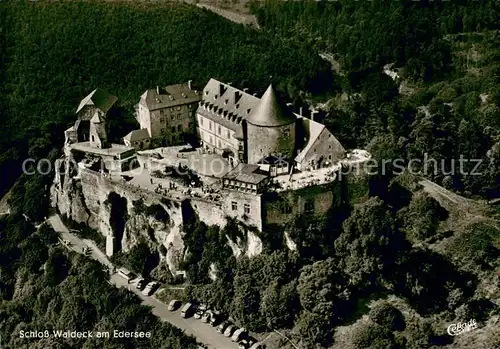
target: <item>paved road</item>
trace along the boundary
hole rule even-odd
[[[195,336],[199,341],[207,345],[209,349],[237,349],[238,345],[227,338],[220,334],[211,326],[193,318],[184,319],[180,315],[180,309],[175,312],[170,312],[165,304],[161,302],[154,297],[148,296],[144,296],[140,291],[136,289],[134,282],[130,283],[124,278],[118,274],[112,274],[109,281],[117,287],[125,287],[140,297],[145,305],[152,306],[152,313],[161,319],[183,330],[186,334]],[[98,249],[96,245],[90,240],[82,239],[70,232],[58,215],[51,215],[48,219],[54,230],[59,233],[62,239],[70,241],[70,248],[77,252],[82,253],[84,247],[89,246],[91,251],[90,256],[104,265],[112,268],[112,264],[104,253]]]

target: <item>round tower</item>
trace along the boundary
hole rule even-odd
[[[296,118],[292,112],[278,100],[271,84],[261,98],[259,103],[246,119],[247,123],[246,145],[248,161],[249,164],[256,164],[268,157],[275,156],[286,157],[287,161],[291,162],[295,149],[296,123]]]

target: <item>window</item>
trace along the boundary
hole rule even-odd
[[[230,139],[230,132],[228,129],[227,134],[227,138]]]
[[[284,131],[283,134],[284,132],[284,137],[289,137],[290,135],[290,130],[286,129],[288,130],[284,130]]]
[[[177,127],[177,131],[180,132],[182,129],[182,125],[178,125]]]
[[[248,204],[244,204],[244,213],[246,214],[250,214],[250,205]]]
[[[231,203],[232,211],[237,211],[237,202],[233,201]]]
[[[210,144],[214,144],[213,139],[212,135],[211,137],[210,135]]]
[[[200,125],[203,126],[203,117],[201,116],[199,117]]]
[[[175,134],[175,126],[174,126],[171,128],[173,134],[174,132]]]
[[[290,214],[292,211],[291,206],[286,203],[283,203],[281,207],[281,213],[286,214]]]
[[[182,116],[181,114],[177,114],[177,119],[180,120]]]
[[[163,116],[164,115],[164,111],[162,108],[160,111],[160,116]]]
[[[218,135],[221,135],[221,126],[218,126]]]
[[[182,109],[181,108],[179,105],[177,108],[178,111]]]
[[[304,211],[306,212],[310,212],[314,211],[314,201],[310,200],[306,201],[306,202],[304,206]]]
[[[160,119],[161,124],[162,123],[166,122],[165,121],[165,120],[162,116]]]
[[[209,125],[209,129],[211,132],[212,128],[212,123],[210,120]]]
[[[193,106],[192,104],[189,104],[188,107],[189,110],[191,110]]]
[[[218,142],[218,147],[221,148],[221,143],[219,139]]]

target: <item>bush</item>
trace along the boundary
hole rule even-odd
[[[372,321],[385,328],[397,331],[401,331],[405,329],[406,325],[405,322],[404,317],[400,310],[389,304],[385,302],[381,302],[374,305],[369,312],[369,316]]]
[[[351,340],[354,348],[373,349],[395,349],[396,347],[394,340],[394,337],[390,330],[379,325],[371,324],[364,324],[357,327],[353,334]]]

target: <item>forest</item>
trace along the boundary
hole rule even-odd
[[[0,333],[2,349],[34,349],[105,348],[109,349],[126,348],[135,348],[194,349],[198,348],[194,338],[186,336],[183,332],[167,323],[163,323],[153,315],[148,307],[141,305],[140,299],[124,288],[118,289],[107,283],[109,276],[100,263],[74,252],[70,252],[59,242],[57,233],[46,223],[37,228],[22,216],[22,207],[16,206],[24,200],[32,200],[29,193],[24,193],[16,187],[16,200],[12,202],[12,215],[0,218]],[[142,332],[151,332],[151,338],[126,338],[105,340],[97,338],[76,338],[72,339],[54,338],[29,339],[20,337],[20,331],[50,331],[56,330],[99,331],[112,331],[116,329],[120,331]],[[47,202],[37,201],[33,205],[38,204],[41,212],[46,211]]]
[[[340,1],[331,2],[266,0],[250,4],[261,25],[260,31],[240,26],[189,5],[154,3],[14,1],[1,2],[0,112],[4,125],[0,146],[0,169],[4,175],[0,195],[10,190],[11,216],[0,221],[0,320],[2,338],[10,338],[7,344],[16,349],[28,345],[11,336],[17,326],[57,325],[55,314],[64,314],[64,322],[77,321],[76,313],[86,314],[88,329],[111,323],[134,327],[128,319],[135,315],[144,317],[144,323],[158,331],[168,348],[190,348],[193,342],[166,325],[161,327],[132,297],[121,295],[122,303],[107,304],[121,292],[91,280],[105,277],[94,263],[64,254],[54,243],[52,231],[44,226],[38,231],[22,215],[39,222],[47,213],[51,175],[20,176],[24,158],[58,158],[64,130],[74,119],[74,111],[80,99],[98,86],[118,96],[124,124],[133,123],[131,112],[142,91],[153,86],[192,80],[201,87],[211,76],[261,93],[271,80],[295,107],[311,104],[321,107],[326,125],[347,148],[367,148],[377,160],[400,158],[406,161],[427,156],[449,163],[457,158],[480,159],[480,176],[470,176],[471,167],[460,172],[431,170],[418,176],[375,175],[364,179],[364,185],[348,184],[355,194],[324,216],[301,217],[278,233],[263,231],[264,253],[250,259],[234,258],[224,236],[236,236],[246,229],[233,222],[224,228],[206,226],[195,217],[184,227],[191,257],[186,262],[190,286],[185,298],[200,300],[226,312],[249,329],[260,332],[282,329],[301,348],[370,349],[395,349],[500,347],[498,328],[492,321],[498,319],[500,240],[499,207],[484,206],[485,201],[500,197],[500,69],[499,4],[495,1]],[[446,324],[472,319],[478,320],[489,342],[472,332],[468,341],[446,335]],[[419,184],[423,176],[432,181],[470,201],[466,209]],[[141,273],[148,256],[140,245],[132,256],[123,258]],[[286,249],[283,230],[298,244],[296,252]],[[400,77],[394,80],[382,72],[386,64],[392,64]],[[217,265],[218,279],[213,283],[207,275],[211,263]],[[39,347],[67,348],[62,344],[38,342]],[[325,52],[332,57],[328,62],[319,56]],[[54,264],[65,265],[60,274]],[[137,343],[137,348],[146,347],[148,343]]]

